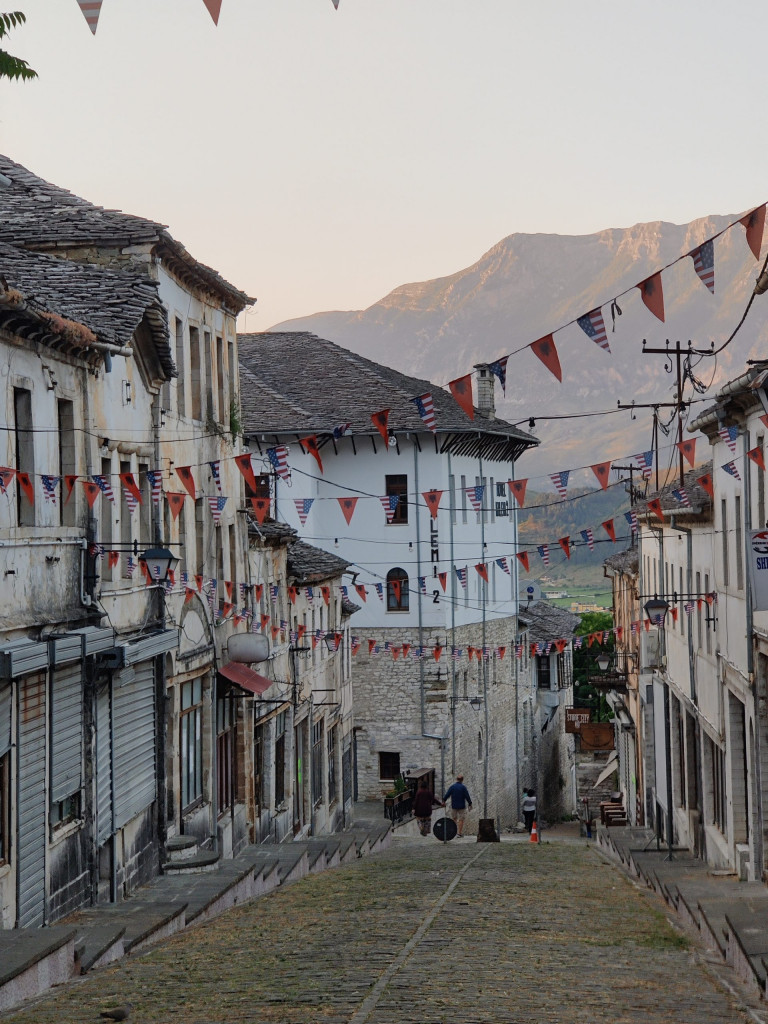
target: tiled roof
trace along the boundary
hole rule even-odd
[[[253,538],[257,538],[273,545],[288,544],[295,539],[298,535],[297,531],[289,525],[271,520],[265,520],[262,524],[257,524],[251,520],[249,523],[249,535]]]
[[[635,506],[639,514],[645,514],[647,501],[657,498],[661,501],[662,510],[667,513],[674,513],[678,517],[712,515],[712,498],[697,482],[698,478],[712,473],[713,463],[709,461],[685,472],[683,477],[685,490],[691,503],[691,508],[684,506],[673,496],[672,491],[680,488],[679,477],[676,475],[674,480],[658,491],[651,492],[640,502]],[[653,513],[649,512],[652,521],[659,522]]]
[[[254,301],[221,277],[217,272],[193,259],[183,246],[170,235],[167,226],[148,219],[95,205],[58,186],[46,181],[5,156],[0,155],[0,240],[16,246],[39,251],[48,251],[95,248],[116,249],[145,245],[154,248],[178,272],[192,274],[199,283],[227,296],[236,312]]]
[[[289,545],[287,556],[289,575],[299,584],[318,582],[340,576],[350,566],[349,562],[335,555],[310,545],[302,541],[295,541]]]
[[[529,627],[529,633],[531,641],[543,641],[564,638],[570,638],[581,621],[579,616],[569,611],[544,600],[540,600],[520,608],[519,619]]]
[[[603,564],[614,572],[622,574],[637,575],[639,564],[639,557],[637,547],[632,547],[612,555],[605,559]]]
[[[490,418],[476,410],[474,420],[470,420],[448,392],[427,381],[413,378],[346,350],[309,332],[269,332],[238,335],[241,375],[241,401],[246,432],[271,441],[278,436],[312,434],[329,435],[338,424],[351,423],[350,434],[372,436],[378,445],[381,441],[370,415],[389,408],[389,427],[396,435],[407,431],[424,436],[427,430],[412,399],[427,392],[432,394],[441,447],[455,451],[482,443],[483,457],[509,460],[539,442],[535,437],[502,420]]]
[[[170,348],[166,310],[159,299],[156,283],[135,275],[30,252],[0,242],[0,322],[7,329],[61,348],[87,350],[89,339],[119,346],[129,345],[135,330],[146,316],[160,361],[167,376],[177,376]],[[62,325],[56,318],[72,321],[71,325]],[[78,326],[88,330],[78,332]]]

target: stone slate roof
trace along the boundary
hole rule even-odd
[[[413,378],[363,357],[308,332],[267,332],[238,335],[241,375],[241,398],[245,431],[272,444],[276,439],[314,434],[329,436],[338,424],[351,422],[350,434],[372,436],[377,445],[383,443],[371,420],[371,414],[390,408],[389,427],[396,435],[408,431],[421,436],[421,443],[428,432],[412,399],[428,391],[433,397],[440,447],[458,454],[476,455],[481,439],[483,457],[509,461],[540,441],[503,420],[490,418],[476,410],[474,420],[470,420],[448,392],[424,380]]]
[[[521,622],[528,626],[530,641],[545,641],[571,637],[581,621],[579,616],[566,609],[561,608],[545,600],[539,600],[521,608],[519,615]]]
[[[145,316],[163,369],[168,377],[177,375],[170,347],[167,313],[158,296],[157,284],[143,277],[29,252],[0,242],[0,323],[6,329],[32,340],[40,340],[52,346],[87,353],[89,338],[117,346],[129,345],[135,331]],[[73,322],[63,329],[56,317]]]
[[[31,250],[48,251],[95,248],[118,249],[144,245],[152,248],[182,276],[191,275],[201,284],[228,298],[236,313],[254,301],[241,291],[230,284],[213,269],[193,259],[184,247],[171,236],[166,225],[141,217],[97,206],[60,187],[46,181],[5,156],[0,155],[0,241]]]
[[[684,507],[672,496],[672,491],[679,489],[679,478],[677,474],[674,480],[658,491],[650,492],[643,501],[635,506],[639,515],[645,515],[647,501],[656,498],[660,499],[662,510],[666,513],[674,513],[677,518],[707,516],[712,516],[712,500],[709,494],[696,482],[698,478],[713,471],[713,464],[711,460],[692,469],[688,469],[684,474],[684,486],[691,503],[691,508]],[[650,521],[660,525],[660,522],[653,513],[649,512]]]
[[[266,520],[261,524],[257,524],[253,521],[249,521],[249,535],[254,538],[258,538],[266,543],[274,545],[287,544],[298,537],[298,532],[292,527],[286,524],[272,520]]]
[[[352,564],[343,558],[298,540],[289,545],[287,554],[288,568],[289,574],[298,585],[311,584],[339,576]]]
[[[618,574],[622,574],[637,575],[639,567],[639,557],[637,547],[632,547],[612,555],[607,558],[603,561],[604,566]]]

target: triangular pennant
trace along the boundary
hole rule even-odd
[[[108,553],[108,565],[110,569],[114,569],[118,565],[120,556],[118,551],[110,550]]]
[[[416,407],[422,420],[431,432],[436,433],[437,429],[433,399],[431,393],[425,393],[413,399],[412,400]]]
[[[676,446],[692,468],[694,467],[695,461],[695,456],[696,438],[680,442],[676,442]]]
[[[454,399],[470,420],[474,419],[474,410],[472,394],[472,377],[470,373],[449,382],[449,388]]]
[[[768,428],[768,414],[764,413],[759,418],[764,427]]]
[[[570,471],[566,470],[551,475],[550,478],[559,494],[562,498],[566,498]]]
[[[321,589],[321,594],[325,605],[329,607],[330,601],[330,586],[326,585],[322,585],[320,589]]]
[[[647,308],[662,322],[664,322],[664,305],[661,272],[657,272],[647,279],[636,286],[641,292],[643,301]]]
[[[102,4],[102,0],[78,0],[78,3],[88,25],[94,35],[96,34],[100,11]]]
[[[660,520],[664,523],[664,515],[662,509],[661,503],[659,499],[652,499],[647,502],[647,508]]]
[[[765,471],[765,463],[762,449],[758,446],[747,452],[747,456],[762,470]]]
[[[443,648],[440,644],[436,644],[433,650],[433,654],[435,662],[438,662],[440,659],[442,654]]]
[[[447,572],[438,572],[438,579],[444,593],[446,591],[447,583],[447,576],[448,576]]]
[[[429,509],[432,519],[436,519],[443,490],[431,490],[422,494]]]
[[[515,499],[519,508],[522,509],[524,505],[525,496],[528,478],[520,480],[508,480],[507,483],[509,489],[512,495]]]
[[[310,498],[304,498],[300,499],[293,499],[296,507],[300,522],[302,526],[306,525],[307,518],[311,509],[314,499]]]
[[[70,499],[76,482],[78,478],[78,474],[69,474],[64,476],[64,480],[66,489],[66,494],[65,505]]]
[[[760,254],[763,235],[766,211],[766,205],[763,204],[741,219],[740,223],[742,223],[746,229],[746,236],[748,244],[756,259],[760,259]]]
[[[214,24],[218,25],[218,23],[222,2],[222,0],[203,0],[206,7],[213,20]]]
[[[344,497],[340,498],[337,498],[345,519],[349,526],[353,515],[358,501],[358,497]]]
[[[488,569],[486,563],[479,563],[475,565],[475,567],[477,572],[482,579],[487,583],[488,581]]]
[[[316,435],[312,435],[299,440],[299,443],[305,453],[313,456],[317,463],[321,473],[324,472]]]
[[[365,604],[367,600],[367,592],[366,587],[362,584],[354,584],[354,587],[358,595]]]
[[[562,382],[562,373],[558,355],[554,341],[553,335],[549,334],[533,343],[529,346],[534,353],[554,376],[558,381]]]
[[[579,532],[583,540],[588,546],[590,551],[594,551],[594,536],[593,532],[591,528],[587,528]]]
[[[90,508],[94,508],[93,507],[97,498],[101,492],[97,484],[90,481],[83,480],[81,482],[86,495],[87,502]]]
[[[617,542],[616,541],[615,527],[613,519],[609,519],[601,523],[602,527],[606,530],[606,532],[613,543]]]
[[[505,394],[506,376],[506,369],[509,356],[505,356],[488,364],[488,368],[493,375],[497,377],[501,385],[503,393]]]
[[[257,489],[257,485],[252,465],[250,452],[236,456],[234,460],[251,491],[255,492]]]
[[[184,605],[186,605],[195,595],[195,590],[192,588],[186,586],[185,591]]]
[[[261,497],[251,497],[250,500],[254,513],[259,524],[263,524],[270,511],[270,499]]]
[[[195,484],[191,468],[190,466],[184,466],[180,467],[176,467],[176,473],[194,502],[196,499],[196,495]]]
[[[714,294],[714,279],[715,275],[714,266],[714,242],[710,239],[695,249],[689,254],[693,260],[695,270],[698,276],[712,294]]]
[[[398,579],[395,579],[388,582],[388,584],[392,589],[395,601],[398,605],[401,603],[402,591],[402,580]]]
[[[137,484],[133,473],[129,472],[125,472],[118,475],[126,492],[132,496],[138,504],[143,504],[141,492]]]
[[[711,474],[707,473],[696,479],[697,484],[708,493],[712,499],[714,496],[713,479]]]
[[[559,539],[558,542],[565,553],[567,559],[570,559],[570,538],[566,536]]]
[[[523,566],[526,572],[530,572],[529,557],[527,550],[526,551],[516,553],[516,556]]]
[[[592,465],[591,467],[603,490],[607,489],[609,481],[611,466],[611,461],[601,463]]]
[[[207,501],[208,499],[209,508],[215,525],[219,527],[222,513],[228,499],[226,496],[218,495],[209,495]]]
[[[198,593],[202,593],[204,585],[204,576],[201,574],[195,574],[195,581]]]
[[[186,496],[186,492],[166,492],[166,498],[171,511],[173,521],[176,521],[183,506]]]
[[[385,409],[371,415],[371,419],[374,425],[381,435],[385,443],[388,444],[389,437],[388,432],[388,420],[390,411],[389,409]]]
[[[600,307],[578,318],[577,321],[578,326],[584,331],[586,335],[600,347],[610,353],[610,349],[602,313]]]

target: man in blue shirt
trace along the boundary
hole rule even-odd
[[[467,809],[472,810],[472,801],[468,790],[463,781],[463,775],[459,774],[455,783],[450,786],[442,799],[446,802],[450,797],[451,803],[451,817],[456,822],[459,839],[463,836],[463,832]]]

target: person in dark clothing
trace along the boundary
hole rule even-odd
[[[522,804],[522,808],[526,830],[530,834],[532,830],[532,825],[536,818],[537,801],[533,789],[526,789],[524,792],[524,798]]]
[[[463,832],[467,809],[472,810],[472,801],[468,790],[463,781],[463,774],[458,774],[455,782],[451,785],[444,796],[443,800],[446,801],[450,798],[451,802],[451,817],[456,822],[459,838],[463,837]]]
[[[419,787],[413,800],[412,809],[414,815],[417,819],[421,835],[426,836],[430,834],[431,830],[431,815],[433,806],[445,806],[434,795],[428,786],[428,779],[422,778],[419,783]]]

